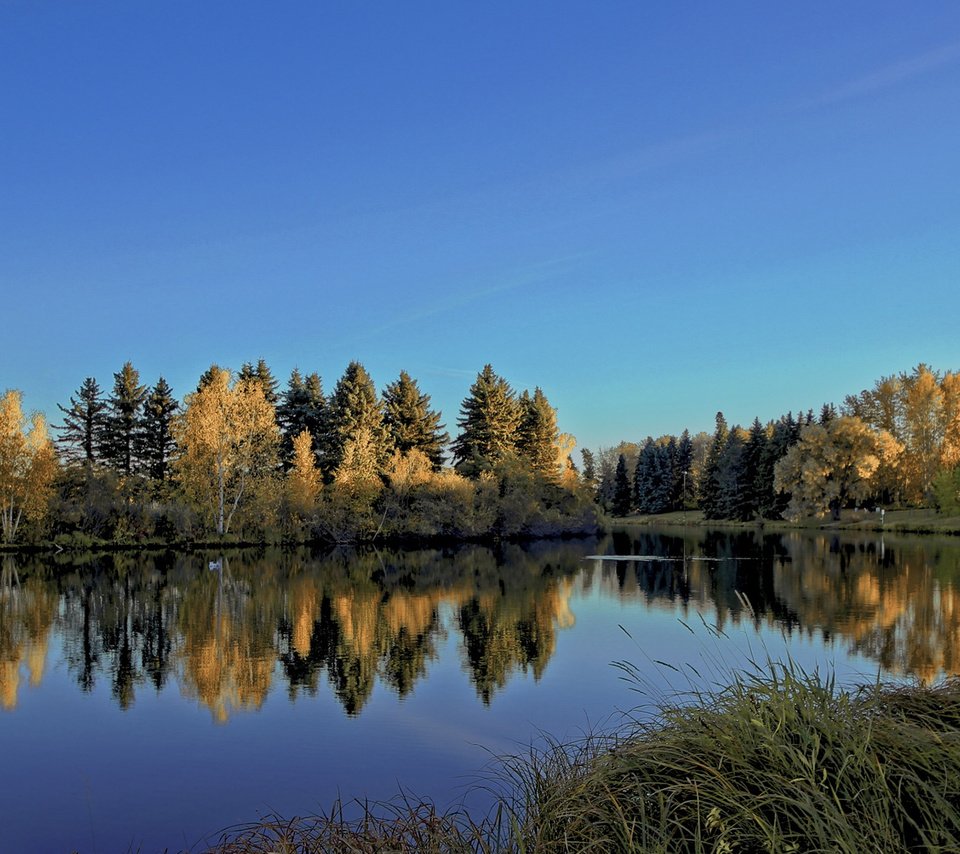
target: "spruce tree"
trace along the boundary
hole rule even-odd
[[[277,418],[281,433],[281,452],[285,467],[289,467],[292,462],[293,452],[293,440],[305,430],[310,434],[314,453],[318,464],[322,464],[330,445],[329,432],[329,404],[324,394],[320,375],[314,372],[303,379],[298,369],[294,368],[288,381],[287,387],[280,396],[277,408]]]
[[[461,431],[452,444],[453,455],[457,471],[466,476],[475,477],[482,471],[491,469],[516,450],[516,433],[521,418],[515,395],[509,383],[494,372],[488,363],[478,375],[462,405],[457,423]]]
[[[581,482],[589,491],[591,496],[596,500],[597,498],[597,487],[598,483],[596,463],[593,452],[586,448],[582,448],[581,453],[583,468],[580,476]]]
[[[628,478],[626,460],[623,454],[619,455],[614,482],[614,490],[613,511],[615,515],[622,516],[626,516],[630,512],[631,506],[631,485]]]
[[[762,484],[760,478],[764,454],[768,441],[768,435],[767,428],[762,425],[759,418],[755,418],[750,430],[748,439],[744,448],[741,496],[738,506],[737,518],[746,521],[761,513],[762,498],[761,494]]]
[[[538,386],[533,395],[525,390],[519,401],[520,417],[517,438],[517,452],[520,457],[533,471],[550,480],[557,480],[559,476],[557,457],[557,444],[559,433],[557,426],[556,412]]]
[[[135,438],[136,455],[146,474],[155,481],[162,482],[167,479],[169,464],[175,450],[175,443],[172,431],[172,421],[179,408],[179,404],[173,396],[171,388],[162,375],[146,397]]]
[[[336,386],[330,401],[329,459],[325,461],[328,475],[332,475],[344,460],[345,450],[348,443],[355,444],[361,440],[368,455],[372,455],[378,472],[383,470],[392,449],[389,434],[383,422],[383,411],[372,380],[364,367],[358,361],[352,361]]]
[[[76,462],[92,463],[98,458],[106,416],[107,403],[103,400],[101,390],[96,380],[87,376],[76,393],[76,397],[71,396],[68,407],[58,404],[58,408],[64,413],[63,424],[55,427],[59,434],[58,443],[66,459]]]
[[[134,470],[136,461],[135,444],[135,437],[139,424],[142,408],[147,396],[147,387],[140,383],[139,373],[128,360],[123,366],[120,371],[114,374],[114,389],[107,402],[107,414],[102,437],[101,455],[104,461],[111,467],[128,476]]]
[[[276,407],[279,400],[278,388],[279,384],[273,375],[265,360],[261,357],[255,366],[249,362],[244,362],[238,376],[239,381],[254,379],[261,383],[265,399],[271,406]]]
[[[693,444],[688,430],[684,429],[678,442],[673,470],[673,497],[672,504],[674,509],[683,510],[689,502],[690,492],[693,485],[691,470],[693,459]]]
[[[706,519],[716,519],[723,518],[724,511],[720,480],[720,468],[721,458],[729,437],[729,431],[726,421],[722,412],[717,412],[715,419],[715,431],[708,456],[701,485],[701,492],[700,505]]]
[[[449,440],[449,436],[440,422],[441,413],[430,409],[430,396],[421,392],[417,383],[406,371],[401,371],[398,379],[386,386],[383,397],[384,421],[395,449],[404,455],[415,450],[422,452],[431,462],[435,470],[439,471],[443,464],[444,448]]]

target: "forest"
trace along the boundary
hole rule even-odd
[[[714,433],[667,435],[641,443],[626,442],[597,452],[583,451],[583,480],[594,485],[598,503],[612,515],[656,514],[680,510],[701,510],[706,520],[793,519],[830,516],[837,519],[841,510],[848,507],[881,508],[932,507],[949,514],[960,513],[960,373],[941,373],[921,363],[909,372],[881,378],[871,388],[846,396],[839,408],[828,402],[818,412],[788,413],[765,423],[756,417],[749,427],[729,426],[722,412],[716,413]]]
[[[149,388],[129,361],[114,374],[112,388],[106,393],[94,377],[85,378],[66,404],[59,404],[60,422],[49,426],[42,414],[24,415],[19,391],[7,391],[0,402],[0,505],[4,543],[76,547],[222,541],[242,543],[273,541],[346,543],[385,539],[474,539],[534,537],[595,532],[598,509],[570,458],[575,439],[558,431],[556,413],[541,389],[518,393],[487,364],[479,373],[462,405],[453,441],[420,385],[404,371],[378,395],[370,375],[359,361],[350,363],[330,394],[325,394],[320,376],[293,371],[283,389],[263,359],[244,364],[237,373],[213,364],[181,402],[162,376]]]
[[[263,358],[234,372],[213,364],[180,401],[163,377],[148,387],[129,361],[114,376],[109,392],[88,376],[59,411],[58,423],[49,426],[42,413],[24,414],[20,391],[7,391],[0,400],[0,516],[3,544],[70,547],[205,542],[362,542],[391,540],[523,538],[594,532],[603,517],[699,509],[707,520],[791,519],[837,515],[846,507],[934,507],[948,513],[960,512],[960,373],[936,371],[922,364],[819,410],[729,427],[722,412],[716,413],[714,433],[668,435],[581,453],[581,467],[572,460],[575,438],[559,431],[556,412],[541,389],[519,393],[488,364],[478,374],[462,403],[453,439],[416,380],[404,371],[379,394],[362,363],[351,362],[328,395],[318,374],[293,370],[283,389]]]

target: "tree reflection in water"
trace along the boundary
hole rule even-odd
[[[316,695],[327,685],[348,715],[360,714],[378,682],[401,698],[415,691],[453,632],[457,636],[463,667],[486,705],[520,672],[539,680],[555,653],[557,634],[575,624],[571,598],[577,590],[620,599],[640,598],[652,607],[711,614],[719,629],[746,621],[839,642],[876,661],[885,672],[928,680],[960,672],[960,607],[957,596],[960,544],[948,538],[809,533],[648,529],[618,533],[601,542],[585,541],[401,551],[238,551],[225,556],[219,569],[208,569],[218,555],[165,553],[40,557],[4,556],[0,578],[0,707],[16,708],[24,670],[33,686],[42,681],[49,643],[60,643],[67,669],[83,692],[107,678],[119,707],[130,708],[141,690],[161,691],[172,678],[184,696],[195,699],[222,723],[238,712],[259,710],[272,689],[283,684],[290,698]],[[615,552],[644,559],[583,561],[585,556]]]

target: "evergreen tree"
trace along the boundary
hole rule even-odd
[[[583,466],[580,478],[582,483],[589,491],[596,501],[597,496],[596,492],[597,488],[597,471],[595,458],[593,452],[586,448],[582,448],[581,453]]]
[[[631,486],[628,478],[626,458],[621,454],[618,460],[614,481],[615,487],[614,491],[613,510],[614,514],[620,516],[625,516],[630,512],[631,506]]]
[[[71,397],[69,407],[58,404],[58,408],[64,413],[63,424],[54,428],[60,433],[58,442],[65,457],[71,461],[93,463],[98,456],[101,445],[107,405],[103,399],[101,390],[96,380],[92,377],[86,377],[74,397]]]
[[[736,518],[747,521],[760,513],[761,499],[761,489],[760,474],[763,457],[768,441],[768,430],[760,423],[759,418],[755,418],[750,430],[743,454],[743,467],[740,499],[738,503]]]
[[[833,404],[829,403],[824,403],[822,407],[818,420],[818,423],[822,426],[826,426],[831,421],[837,417],[837,411]]]
[[[139,424],[141,411],[147,396],[147,387],[140,383],[139,373],[128,360],[123,366],[120,371],[114,374],[114,389],[107,402],[107,415],[103,432],[101,454],[104,461],[114,469],[128,476],[134,470],[136,461],[135,448],[135,437]]]
[[[693,483],[690,473],[693,461],[693,444],[688,430],[684,429],[679,440],[674,460],[673,475],[672,505],[674,509],[684,509],[690,501],[690,493]]]
[[[136,456],[144,468],[145,473],[155,481],[163,482],[167,479],[169,464],[175,449],[172,427],[173,419],[180,406],[173,396],[171,388],[164,378],[160,377],[145,399],[143,410],[135,437],[135,446]]]
[[[277,405],[277,418],[281,431],[281,451],[285,466],[289,467],[293,459],[293,440],[305,430],[310,434],[313,452],[319,465],[323,463],[330,445],[329,404],[324,395],[320,375],[314,372],[304,379],[295,367]]]
[[[749,491],[746,487],[746,463],[745,459],[746,433],[738,426],[730,430],[718,463],[715,476],[718,487],[717,495],[716,518],[745,520],[749,518]]]
[[[457,424],[461,432],[453,442],[452,449],[456,469],[460,474],[471,477],[478,475],[481,471],[490,470],[516,449],[516,433],[521,418],[515,395],[509,383],[494,372],[488,363],[479,374],[462,404]]]
[[[384,421],[395,449],[405,455],[414,450],[422,452],[431,462],[435,471],[439,471],[443,463],[444,449],[449,437],[440,421],[441,413],[430,409],[430,396],[421,392],[416,381],[412,379],[406,371],[401,371],[398,379],[386,386],[383,397]]]
[[[720,481],[720,466],[721,458],[729,437],[729,431],[726,421],[722,412],[717,412],[715,419],[715,431],[706,464],[700,489],[700,505],[706,519],[724,518],[723,498]]]
[[[557,451],[558,433],[556,412],[538,386],[532,396],[525,390],[519,401],[520,417],[517,439],[517,453],[531,469],[549,480],[557,480],[559,476]]]
[[[372,380],[364,367],[358,361],[352,361],[336,386],[330,401],[329,459],[325,461],[328,475],[332,475],[344,460],[346,447],[363,447],[365,456],[371,458],[378,473],[383,471],[392,449],[389,434],[383,422],[383,411]]]
[[[244,362],[238,376],[239,381],[254,379],[261,383],[266,401],[272,406],[276,407],[279,400],[278,390],[279,384],[273,375],[265,360],[261,357],[255,366],[249,362]]]
[[[202,373],[199,379],[196,391],[199,393],[210,384],[219,380],[219,376],[224,369],[214,362],[209,368]]]

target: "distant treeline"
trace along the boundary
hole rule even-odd
[[[946,513],[960,513],[960,373],[941,373],[921,363],[914,370],[879,379],[872,388],[846,397],[839,409],[833,403],[797,416],[790,413],[763,424],[758,417],[749,428],[728,425],[722,412],[717,412],[715,433],[668,435],[638,443],[627,442],[595,453],[583,450],[583,481],[595,490],[596,500],[606,511],[622,517],[631,513],[652,514],[699,508],[707,519],[749,520],[836,514],[843,508],[853,506],[885,507],[934,506]]]
[[[61,410],[53,440],[42,415],[23,416],[20,391],[8,391],[0,403],[0,486],[4,541],[82,545],[97,542],[200,541],[213,535],[245,541],[272,539],[343,542],[392,537],[478,539],[595,531],[597,509],[570,458],[575,439],[558,431],[556,412],[540,388],[519,394],[487,364],[463,401],[453,441],[416,381],[404,371],[379,394],[362,364],[352,361],[330,395],[325,394],[320,376],[293,371],[283,390],[263,359],[234,373],[213,364],[200,378],[196,388],[179,401],[163,377],[149,388],[129,361],[114,375],[112,390],[105,394],[96,379],[88,376]]]

